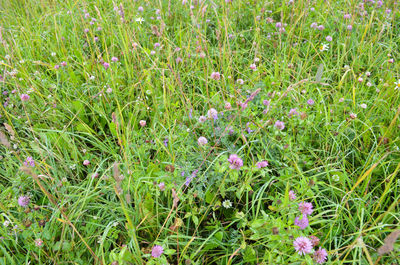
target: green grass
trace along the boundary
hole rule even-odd
[[[399,229],[400,124],[399,21],[398,3],[386,0],[382,7],[366,2],[363,10],[357,1],[234,1],[227,3],[223,0],[183,1],[96,1],[0,0],[0,156],[0,264],[313,264],[312,254],[301,256],[293,248],[293,240],[300,236],[319,238],[321,247],[328,251],[327,264],[395,264],[399,262],[399,243],[393,243],[394,250],[380,255],[378,249],[390,233]],[[309,219],[310,225],[302,231],[293,223],[299,215],[298,202],[312,202],[314,210]],[[230,169],[228,159],[231,154],[236,154],[244,161],[240,170]],[[218,111],[218,118],[198,122],[212,107]],[[154,245],[161,245],[165,251],[158,259],[150,256]],[[18,199],[27,195],[31,202],[25,207],[19,206]],[[34,159],[35,167],[23,166],[27,156]],[[221,80],[215,80],[210,77],[213,72],[221,72]],[[203,135],[209,142],[201,147],[197,141]],[[270,164],[259,170],[256,163],[265,160]],[[286,127],[279,131],[274,124],[282,120]],[[279,33],[276,22],[282,22],[285,32]],[[311,28],[313,22],[324,26],[323,30]],[[296,200],[289,199],[290,189],[296,193]],[[289,116],[289,111],[295,107],[298,115]],[[21,94],[29,94],[29,100],[21,101]],[[184,183],[197,170],[189,185]],[[328,44],[328,50],[320,51],[321,45]],[[248,97],[259,89],[253,100]],[[352,14],[350,19],[343,18],[346,13]],[[138,123],[142,120],[146,121],[144,128]],[[257,70],[249,69],[254,62]],[[269,107],[262,103],[270,99]],[[240,107],[247,100],[247,108]]]

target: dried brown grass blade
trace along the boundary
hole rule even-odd
[[[381,255],[386,254],[392,251],[394,247],[395,246],[393,246],[397,239],[400,235],[400,230],[396,230],[392,232],[384,239],[384,244],[379,248],[378,249],[378,254]]]

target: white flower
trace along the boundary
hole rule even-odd
[[[228,209],[228,208],[232,207],[232,204],[230,200],[225,200],[222,204],[224,208]]]
[[[4,221],[3,225],[6,227],[8,227],[10,223],[7,219],[6,221]]]
[[[144,19],[141,17],[137,18],[135,21],[140,23],[141,25],[143,21],[144,23]]]
[[[400,89],[400,79],[396,82],[393,83],[396,85],[395,87],[395,90]]]
[[[322,44],[319,49],[321,52],[324,51],[328,50],[329,48],[329,44]]]
[[[56,54],[57,53],[53,52],[52,51],[51,56],[55,57],[53,56],[56,56]]]
[[[364,103],[360,104],[360,107],[364,109],[368,108],[366,107],[368,106]]]

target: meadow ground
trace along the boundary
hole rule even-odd
[[[399,1],[320,1],[291,0],[281,1],[198,0],[110,1],[0,0],[0,264],[295,264],[398,264],[400,244],[395,242],[400,234],[400,150],[400,76],[399,69],[400,22]]]

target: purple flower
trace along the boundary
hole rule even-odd
[[[60,65],[56,65],[55,64],[54,69],[56,69],[56,70],[60,68]]]
[[[313,99],[309,99],[308,101],[307,99],[307,104],[311,106],[315,104],[315,101]]]
[[[351,15],[349,14],[345,14],[344,17],[344,19],[350,19],[351,17]]]
[[[289,193],[289,200],[293,201],[294,200],[297,198],[295,192],[292,190],[290,190]]]
[[[320,247],[319,248],[318,250],[314,252],[313,257],[313,259],[316,263],[321,264],[325,263],[325,262],[327,258],[328,254],[326,250]]]
[[[23,164],[26,166],[35,167],[35,163],[32,157],[30,156],[28,156]]]
[[[306,202],[303,202],[299,203],[299,211],[304,215],[308,215],[312,214],[313,210],[313,206],[312,203]]]
[[[268,161],[264,160],[265,161],[261,161],[256,164],[256,167],[260,169],[261,168],[267,167],[269,165]]]
[[[221,76],[222,75],[218,72],[214,72],[211,74],[211,78],[215,80],[220,80]]]
[[[277,22],[275,26],[277,27],[275,28],[279,28],[277,29],[282,28],[282,26],[283,26],[281,22]]]
[[[319,25],[318,28],[320,31],[324,30],[325,28],[323,25]]]
[[[18,199],[18,204],[22,207],[27,207],[30,202],[30,198],[27,196],[20,196]]]
[[[347,25],[347,30],[351,31],[353,27],[352,25]]]
[[[118,60],[118,58],[116,57],[112,57],[111,60],[113,62],[117,62]]]
[[[240,158],[235,154],[231,154],[228,159],[229,164],[230,162],[230,167],[231,169],[235,169],[239,170],[243,165],[243,160]]]
[[[159,187],[160,191],[164,191],[165,189],[165,184],[166,183],[162,182],[157,186]]]
[[[310,253],[312,250],[312,244],[310,240],[308,238],[304,237],[297,237],[294,241],[293,243],[294,247],[298,254],[303,255]]]
[[[327,36],[326,39],[326,41],[331,42],[332,41],[332,37],[331,36]]]
[[[60,65],[64,67],[67,66],[67,62],[63,61],[59,64],[62,64]]]
[[[282,130],[286,127],[285,126],[284,122],[278,120],[276,121],[274,126],[279,130]]]
[[[28,101],[30,98],[31,97],[27,94],[21,94],[20,97],[22,101]]]
[[[205,137],[202,136],[198,138],[198,144],[201,146],[205,145],[209,142],[208,141]]]
[[[271,102],[270,100],[264,100],[263,103],[265,106],[269,106]]]
[[[106,62],[105,63],[104,61],[103,66],[106,70],[110,67],[110,64]]]
[[[304,214],[301,219],[298,217],[295,218],[294,223],[297,227],[298,225],[300,229],[303,230],[307,227],[308,227],[309,223],[309,221],[307,217],[308,216]]]
[[[199,119],[200,124],[201,123],[205,122],[207,118],[204,116],[200,116]]]
[[[163,247],[158,245],[154,245],[156,246],[153,246],[151,255],[153,256],[151,257],[158,258],[163,254]]]
[[[211,108],[207,113],[207,114],[210,119],[214,119],[214,120],[218,119],[218,111],[213,108]]]
[[[84,165],[86,166],[90,164],[90,161],[88,160],[84,160],[83,162],[83,166]]]
[[[318,26],[319,25],[315,22],[314,22],[312,23],[311,23],[310,27],[316,29]]]
[[[291,117],[297,115],[299,115],[299,113],[298,113],[296,108],[294,108],[290,110],[288,116]]]
[[[165,138],[163,142],[163,144],[166,146],[164,147],[168,147],[168,140],[169,142],[168,138]]]

